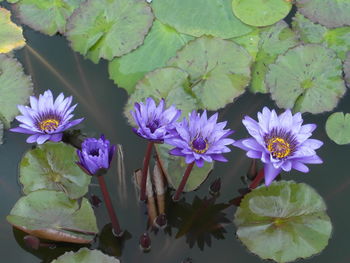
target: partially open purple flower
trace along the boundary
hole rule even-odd
[[[226,146],[232,144],[235,140],[228,138],[226,138],[234,132],[228,129],[224,129],[227,123],[226,121],[217,123],[218,114],[216,113],[208,119],[206,110],[202,115],[194,111],[189,114],[189,119],[184,118],[182,122],[176,124],[173,133],[174,136],[165,140],[165,142],[176,147],[170,151],[170,154],[184,157],[187,164],[195,162],[198,167],[203,167],[204,161],[211,162],[214,160],[225,162],[228,160],[221,154],[232,151]]]
[[[84,118],[78,119],[71,121],[73,114],[72,114],[77,104],[71,107],[72,100],[72,96],[65,98],[62,92],[54,101],[51,90],[46,90],[43,95],[39,95],[38,99],[32,95],[30,98],[31,107],[20,105],[17,106],[22,115],[16,117],[17,120],[22,123],[18,127],[10,129],[11,131],[26,134],[30,134],[26,141],[30,143],[38,142],[36,143],[41,144],[48,140],[57,142],[62,140],[63,131],[69,129],[69,128],[82,122]]]
[[[262,113],[258,112],[258,122],[247,116],[243,119],[243,123],[252,137],[236,141],[234,145],[242,149],[247,151],[247,156],[256,159],[261,159],[264,164],[265,183],[267,187],[282,170],[289,172],[292,168],[305,173],[310,169],[304,164],[318,164],[323,162],[316,154],[315,150],[322,146],[324,142],[314,139],[309,139],[316,127],[315,123],[302,125],[303,121],[301,113],[292,114],[290,110],[287,110],[278,116],[274,110],[270,111],[267,107],[264,107]]]
[[[91,175],[98,175],[102,171],[109,169],[112,158],[116,149],[115,145],[111,145],[109,140],[105,139],[104,135],[101,135],[100,139],[90,138],[85,139],[81,146],[81,150],[76,150],[80,161],[77,164],[87,173]]]
[[[130,111],[135,121],[139,128],[133,128],[133,131],[138,135],[148,140],[158,142],[162,142],[170,136],[170,130],[173,129],[173,126],[181,115],[181,111],[177,109],[173,105],[165,110],[165,103],[163,98],[157,107],[153,99],[148,97],[145,104],[141,102],[139,103],[135,103],[135,111]]]

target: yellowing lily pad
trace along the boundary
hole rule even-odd
[[[7,217],[7,221],[15,227],[25,232],[40,238],[56,241],[76,243],[90,243],[98,232],[95,215],[91,206],[87,199],[83,198],[80,205],[77,200],[71,200],[62,192],[47,190],[38,190],[20,198],[12,209],[10,213]]]
[[[344,81],[342,77],[342,64],[341,60],[337,58],[336,53],[330,49],[318,44],[299,45],[289,50],[284,54],[279,56],[274,64],[270,65],[265,81],[273,99],[280,108],[292,108],[296,111],[305,112],[309,112],[315,114],[331,110],[336,107],[340,98],[344,95],[346,89]]]
[[[250,251],[263,259],[271,259],[277,262],[283,263],[293,261],[299,258],[306,258],[319,253],[327,246],[332,230],[332,225],[330,219],[326,213],[326,206],[321,196],[311,187],[303,183],[297,183],[290,181],[273,182],[269,187],[263,186],[256,189],[249,193],[245,196],[236,212],[234,222],[237,227],[237,236]]]
[[[96,63],[102,58],[110,60],[128,53],[142,44],[146,35],[151,27],[154,18],[150,6],[143,0],[86,0],[75,12],[69,21],[66,35],[71,44],[72,48],[83,55],[85,55],[94,62]]]
[[[210,35],[226,39],[239,36],[244,35],[252,31],[251,27],[243,23],[237,18],[234,15],[231,10],[230,1],[226,0],[152,0],[152,7],[156,18],[164,23],[173,27],[178,31],[182,33],[198,37],[205,35]]]
[[[114,257],[109,256],[105,254],[98,250],[91,250],[87,248],[82,248],[78,251],[76,252],[70,251],[72,252],[67,252],[51,262],[52,263],[104,263],[119,263],[120,261]]]
[[[19,112],[16,105],[21,105],[25,104],[29,101],[29,97],[32,93],[33,89],[33,85],[30,77],[24,74],[22,65],[15,59],[7,56],[3,54],[0,54],[0,116],[0,120],[4,123],[5,128],[9,128],[12,121],[18,114]]]
[[[15,49],[23,47],[25,44],[25,40],[22,34],[22,28],[13,23],[10,19],[11,15],[10,11],[0,7],[0,53],[7,53]]]
[[[49,142],[27,152],[23,157],[20,163],[19,179],[23,187],[23,192],[26,194],[41,189],[62,191],[71,198],[74,199],[80,198],[86,194],[92,177],[82,171],[76,164],[78,160],[75,148],[62,142],[58,143]]]
[[[119,58],[116,58],[109,63],[109,75],[120,88],[125,88],[129,94],[134,93],[136,82],[143,78],[145,74],[157,68],[164,67],[169,58],[175,55],[177,50],[186,44],[189,40],[193,39],[193,37],[179,33],[174,29],[166,25],[162,24],[159,20],[155,20],[151,29],[145,39],[144,44],[139,47],[135,50]]]
[[[350,115],[349,113],[345,114],[341,112],[336,112],[329,116],[326,123],[326,130],[328,137],[336,143],[340,145],[349,144],[350,142]]]
[[[271,25],[281,20],[287,16],[290,11],[292,7],[292,1],[286,0],[232,0],[232,8],[234,13],[240,20],[249,25],[256,26],[266,26]]]

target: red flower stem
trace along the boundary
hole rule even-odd
[[[188,179],[194,165],[194,162],[193,162],[189,164],[188,165],[182,179],[178,188],[176,192],[173,197],[173,201],[178,201],[181,193],[182,193]]]
[[[140,199],[141,201],[145,201],[146,199],[146,187],[148,171],[149,163],[154,142],[149,141],[147,147],[143,164],[142,174],[140,190]]]
[[[112,205],[112,204],[107,188],[105,181],[103,176],[97,176],[98,178],[99,183],[108,212],[110,219],[112,223],[113,231],[114,229],[114,234],[119,237],[120,236],[122,235],[122,231],[119,224],[116,214]]]
[[[256,177],[254,178],[253,182],[249,185],[249,189],[255,189],[260,183],[264,177],[264,169],[262,169],[264,168],[260,169]]]

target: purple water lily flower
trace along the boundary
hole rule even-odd
[[[170,131],[180,116],[182,112],[173,105],[165,110],[165,103],[163,98],[157,107],[153,99],[148,97],[145,104],[141,102],[139,103],[135,103],[135,111],[130,111],[135,121],[139,128],[133,128],[133,131],[138,135],[148,140],[156,142],[163,142],[166,137],[167,139],[170,135]]]
[[[225,145],[230,145],[235,142],[232,138],[226,138],[234,132],[228,129],[224,129],[227,123],[226,121],[217,123],[218,113],[216,113],[208,119],[206,110],[201,115],[195,111],[189,114],[189,119],[184,118],[182,122],[176,124],[173,132],[174,136],[165,140],[165,142],[176,147],[170,151],[170,154],[185,157],[185,162],[188,164],[195,162],[199,168],[204,165],[204,161],[211,162],[214,160],[217,161],[226,162],[227,160],[222,154],[232,151]]]
[[[105,139],[104,135],[100,135],[102,136],[98,139],[94,138],[89,138],[85,139],[81,146],[81,150],[77,150],[77,154],[80,160],[77,164],[89,175],[98,175],[101,171],[106,170],[110,167],[110,164],[116,149],[115,145],[111,145],[109,140]]]
[[[62,92],[54,101],[51,90],[46,90],[43,95],[39,95],[38,99],[32,95],[30,98],[30,103],[31,107],[20,105],[17,106],[22,115],[16,117],[17,120],[22,123],[18,127],[10,129],[10,131],[32,135],[27,138],[27,143],[36,143],[41,144],[48,140],[56,142],[61,141],[63,132],[73,126],[78,124],[83,121],[84,118],[78,119],[71,121],[73,114],[72,114],[77,104],[71,106],[72,100],[72,96],[65,98]]]
[[[270,110],[265,106],[262,111],[258,113],[258,122],[247,116],[243,119],[243,123],[252,137],[236,141],[233,145],[247,151],[247,156],[256,159],[260,159],[264,164],[265,185],[268,186],[282,170],[289,172],[292,168],[302,172],[307,173],[310,169],[304,164],[317,164],[322,163],[321,157],[317,156],[315,150],[322,146],[324,142],[314,139],[309,139],[316,127],[315,123],[302,125],[303,121],[301,113],[292,114],[290,110],[287,110],[278,116],[274,110]]]

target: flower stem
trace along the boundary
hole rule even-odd
[[[255,189],[260,183],[264,177],[264,169],[262,169],[264,168],[260,169],[256,177],[254,178],[253,182],[249,185],[249,189]]]
[[[141,201],[145,201],[146,199],[146,187],[148,171],[149,163],[154,142],[149,141],[147,147],[143,165],[142,173],[140,195],[140,199]]]
[[[191,172],[194,165],[194,162],[193,162],[189,164],[188,165],[182,179],[178,188],[176,192],[173,197],[173,201],[178,201],[180,196],[185,186]]]
[[[103,176],[97,176],[98,178],[99,184],[102,191],[104,200],[107,208],[110,219],[112,223],[113,229],[116,236],[120,237],[122,234],[123,233],[121,229],[115,212],[109,195],[105,181]]]

